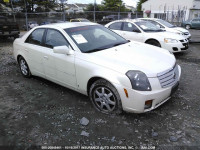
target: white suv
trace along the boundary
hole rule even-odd
[[[111,22],[105,25],[108,28],[112,30],[128,40],[132,40],[140,42],[149,44],[166,49],[173,53],[180,52],[187,50],[189,47],[189,43],[188,39],[181,35],[164,31],[155,25],[147,21],[140,20],[136,19],[127,19],[125,20],[119,20]]]

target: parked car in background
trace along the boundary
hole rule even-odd
[[[187,21],[182,22],[181,26],[186,28],[187,29],[193,28],[200,29],[200,18],[197,18]]]
[[[38,24],[38,23],[34,21],[31,21],[27,23],[28,29],[29,30],[39,25]],[[24,30],[27,30],[26,24],[23,26]]]
[[[10,37],[18,38],[20,34],[20,32],[18,24],[16,22],[12,22],[8,21],[8,18],[3,16],[0,16],[0,38],[2,39]]]
[[[21,38],[16,39],[13,44],[14,48],[14,57],[19,64],[21,72],[24,77],[29,77],[32,75],[39,76],[79,92],[83,94],[88,95],[94,107],[99,111],[106,113],[118,113],[123,110],[126,111],[140,113],[150,111],[158,107],[170,99],[171,96],[178,87],[181,74],[181,70],[180,66],[176,64],[176,60],[173,54],[169,53],[169,51],[149,45],[137,42],[130,42],[110,30],[99,24],[86,22],[79,23],[67,23],[51,24],[37,27],[31,30]]]
[[[179,27],[175,26],[168,22],[161,19],[153,18],[139,18],[146,21],[148,21],[154,24],[160,28],[167,31],[168,32],[172,32],[177,34],[184,35],[189,41],[191,37],[191,36],[190,32],[187,30],[181,27]]]
[[[109,16],[104,16],[102,20],[103,21],[113,21],[118,19],[118,15],[107,15]]]
[[[140,42],[149,44],[166,49],[173,53],[177,52],[181,52],[187,50],[189,46],[189,41],[184,36],[173,33],[168,32],[164,31],[155,25],[147,21],[145,21],[137,19],[128,19],[126,20],[119,20],[111,22],[106,25],[104,25],[108,28],[112,29],[112,30],[128,40],[132,40]]]
[[[44,25],[49,24],[52,22],[44,21],[46,22],[43,22],[39,25]]]
[[[74,19],[70,19],[70,22],[91,22],[87,19],[83,18],[78,18]]]

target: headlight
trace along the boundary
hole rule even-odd
[[[181,35],[185,35],[183,33],[179,32],[175,32],[175,33]]]
[[[177,43],[178,41],[179,40],[168,38],[164,38],[164,42],[167,43]]]
[[[128,71],[126,74],[128,78],[129,78],[133,89],[141,91],[151,91],[151,86],[147,77],[146,74],[142,73],[144,72],[138,71]]]

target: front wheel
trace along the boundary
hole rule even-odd
[[[19,58],[19,62],[20,70],[21,72],[24,77],[29,78],[31,76],[31,72],[30,71],[27,63],[23,57],[21,57]]]
[[[91,101],[94,107],[99,111],[103,113],[109,114],[110,113],[120,114],[122,111],[122,106],[120,97],[116,89],[112,84],[107,81],[103,79],[101,79],[96,81],[91,85],[89,95]]]
[[[160,43],[158,41],[154,40],[150,40],[146,42],[146,43],[154,46],[161,47]]]

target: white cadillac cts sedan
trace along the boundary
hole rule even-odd
[[[134,40],[140,42],[149,44],[166,49],[173,53],[180,52],[187,50],[189,47],[189,42],[187,38],[185,36],[176,34],[171,32],[167,32],[161,29],[155,25],[149,22],[137,19],[128,19],[124,20],[119,20],[111,22],[105,25],[108,28],[112,29],[112,30],[128,40]]]
[[[169,100],[171,96],[177,88],[181,74],[181,70],[180,66],[176,64],[176,60],[173,54],[171,54],[166,50],[157,47],[136,42],[131,42],[126,40],[117,34],[102,26],[94,23],[61,23],[57,24],[51,24],[38,27],[35,28],[26,33],[22,38],[19,38],[14,41],[14,56],[18,63],[22,74],[25,77],[29,77],[32,75],[42,77],[61,85],[79,92],[83,94],[88,95],[92,103],[96,109],[104,113],[120,113],[122,110],[130,112],[141,113],[152,110]]]

